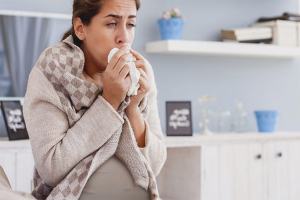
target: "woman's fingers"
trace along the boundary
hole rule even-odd
[[[147,81],[149,82],[149,78],[145,71],[140,68],[138,68],[139,72],[140,72],[141,76],[142,77]]]
[[[147,80],[143,77],[141,76],[139,80],[139,83],[141,87],[140,88],[143,92],[144,93],[149,91],[150,89],[150,85]]]
[[[137,60],[144,60],[145,59],[141,54],[136,51],[131,49],[130,52],[135,56]]]
[[[121,57],[129,50],[129,46],[127,45],[125,45],[125,46],[118,50],[112,57],[107,67],[107,70],[113,70]]]
[[[120,72],[120,76],[124,79],[125,79],[127,75],[128,75],[130,71],[130,67],[129,64],[125,64],[123,68],[122,68]]]
[[[131,79],[129,75],[127,76],[126,76],[124,80],[124,84],[127,89],[128,92],[131,82]]]
[[[140,68],[143,69],[146,73],[148,75],[150,74],[147,72],[149,72],[147,68],[144,60],[136,60],[138,61],[134,61],[137,68]]]
[[[125,54],[121,56],[121,57],[118,61],[116,65],[113,70],[118,74],[120,73],[123,68],[132,56],[132,54],[130,53],[125,53]]]

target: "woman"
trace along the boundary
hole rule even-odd
[[[156,100],[157,92],[152,68],[148,61],[136,51],[131,50],[127,53],[134,38],[134,29],[136,21],[136,13],[140,6],[139,0],[74,0],[73,9],[72,27],[65,35],[61,42],[43,51],[35,66],[30,74],[24,104],[24,115],[32,147],[35,163],[35,174],[34,181],[35,189],[32,194],[39,199],[115,199],[159,199],[157,186],[155,178],[159,173],[166,159],[166,150],[160,125]],[[130,69],[126,63],[132,56],[136,56],[135,64],[141,75],[139,82],[140,87],[136,96],[126,96],[131,80],[129,75]],[[109,53],[112,48],[119,48],[108,64],[107,58]]]

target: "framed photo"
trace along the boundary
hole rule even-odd
[[[166,118],[167,136],[191,136],[193,135],[192,128],[192,121],[191,102],[189,101],[167,101],[166,104]]]
[[[7,100],[1,100],[0,102],[4,120],[8,135],[10,141],[11,140],[29,139],[28,133],[26,129],[25,123],[23,115],[22,108],[20,101],[16,100],[11,101]]]

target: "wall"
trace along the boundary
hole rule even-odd
[[[220,40],[220,29],[225,28],[246,27],[262,16],[272,16],[281,15],[284,11],[298,12],[298,1],[292,0],[264,0],[260,1],[238,0],[212,0],[208,1],[202,0],[141,0],[141,8],[138,12],[138,16],[135,40],[132,47],[146,57],[152,65],[155,73],[158,90],[158,108],[163,129],[165,133],[165,101],[174,100],[192,100],[193,126],[194,133],[201,131],[198,124],[202,119],[201,111],[197,98],[205,94],[209,94],[215,97],[217,101],[206,103],[207,109],[218,110],[227,110],[234,111],[234,100],[239,99],[244,103],[244,107],[248,114],[249,131],[257,131],[256,122],[252,111],[259,109],[278,109],[281,113],[281,118],[277,130],[300,131],[300,85],[299,60],[280,60],[256,58],[244,58],[213,56],[169,55],[149,54],[145,53],[145,42],[160,40],[159,30],[156,21],[165,10],[177,7],[182,11],[186,18],[182,39],[187,40],[203,40],[216,41]],[[43,6],[39,5],[31,9],[47,11],[53,9],[53,5],[57,3],[57,12],[69,13],[70,0],[63,1],[52,1],[52,6]],[[58,42],[62,33],[69,28],[69,22],[61,21],[55,34]],[[0,9],[10,4],[11,0],[0,0]]]
[[[183,33],[182,40],[203,40],[216,41],[220,40],[220,29],[225,28],[245,27],[253,23],[261,16],[276,16],[288,11],[298,13],[298,1],[289,0],[283,1],[248,1],[244,0],[238,1],[227,0],[199,1],[186,0],[182,1],[143,1],[139,12],[134,47],[148,59],[154,68],[158,90],[158,102],[163,130],[166,131],[165,112],[165,101],[172,100],[192,100],[193,128],[195,132],[201,131],[198,125],[202,118],[201,110],[197,98],[205,94],[209,94],[215,97],[217,101],[206,103],[208,109],[217,110],[227,110],[234,111],[235,107],[234,101],[237,99],[243,101],[245,110],[249,113],[248,119],[249,131],[258,131],[253,111],[259,109],[278,109],[281,113],[281,118],[278,125],[278,130],[300,131],[300,79],[299,60],[280,60],[256,58],[244,58],[213,56],[169,55],[147,54],[144,50],[145,42],[159,40],[160,36],[156,21],[163,11],[177,6],[187,18]]]
[[[73,0],[25,0],[27,1],[21,0],[0,0],[0,10],[18,10],[23,11],[44,12],[48,12],[66,14],[71,14],[72,12],[72,6]]]

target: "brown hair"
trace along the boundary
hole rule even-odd
[[[73,20],[78,17],[79,17],[84,25],[88,26],[90,23],[92,18],[99,13],[102,7],[102,5],[108,0],[74,0],[73,5],[73,6],[72,27],[65,33],[62,39],[62,41],[72,34],[74,42],[78,47],[80,47],[82,42],[76,35],[74,29]],[[136,4],[136,9],[139,10],[140,6],[140,0],[135,0]]]

